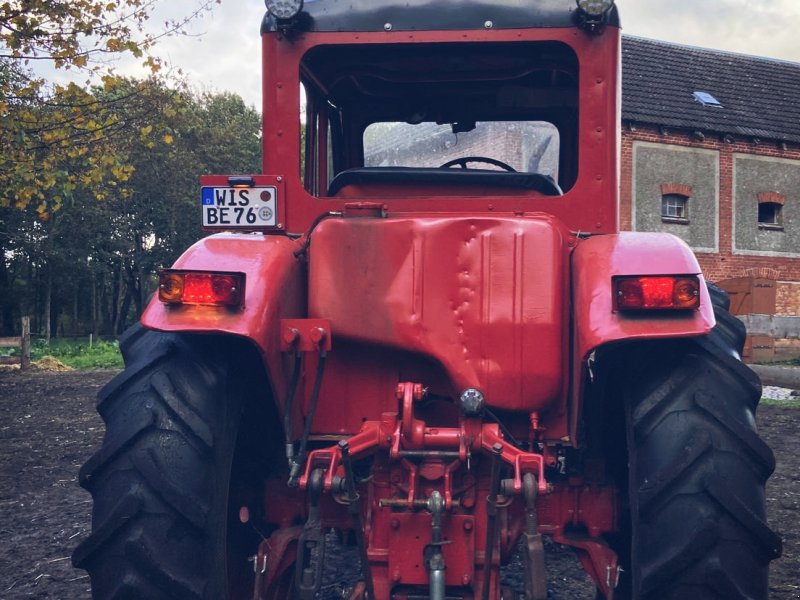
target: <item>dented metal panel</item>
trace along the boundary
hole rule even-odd
[[[334,338],[409,351],[431,358],[442,366],[456,391],[475,386],[483,391],[490,406],[512,410],[536,410],[565,397],[565,349],[567,345],[567,233],[551,216],[539,215],[527,218],[450,216],[388,219],[349,219],[325,221],[314,234],[309,275],[309,317],[331,319]]]

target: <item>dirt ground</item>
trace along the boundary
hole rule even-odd
[[[54,373],[46,372],[25,373],[0,371],[0,598],[7,600],[35,598],[40,599],[79,600],[90,598],[88,575],[71,567],[70,555],[74,547],[89,532],[91,503],[89,495],[77,486],[77,471],[102,438],[103,426],[94,409],[94,398],[97,392],[116,372],[107,371]],[[800,600],[800,438],[797,434],[800,423],[800,410],[763,405],[758,414],[760,433],[777,454],[777,468],[767,487],[769,521],[784,540],[783,557],[772,564],[770,586],[772,600]],[[585,579],[568,550],[548,544],[548,571],[555,598],[562,600],[594,597],[588,590]]]

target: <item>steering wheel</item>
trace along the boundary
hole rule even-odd
[[[446,162],[438,168],[448,168],[457,165],[464,169],[467,169],[467,163],[477,162],[480,163],[484,163],[499,167],[508,172],[518,172],[513,167],[506,163],[499,160],[487,157],[477,156],[469,156],[465,157],[460,157]]]

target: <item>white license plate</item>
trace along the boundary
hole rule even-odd
[[[237,228],[249,229],[264,227],[275,227],[277,223],[276,205],[277,193],[277,188],[272,186],[238,188],[224,187],[202,187],[202,221],[204,227],[215,227],[228,229]]]

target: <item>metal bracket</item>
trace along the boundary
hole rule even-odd
[[[617,555],[603,540],[585,537],[576,537],[559,534],[552,537],[556,542],[573,547],[584,568],[592,578],[601,594],[608,600],[614,600],[615,590],[619,582],[619,577],[622,570],[619,564]]]

